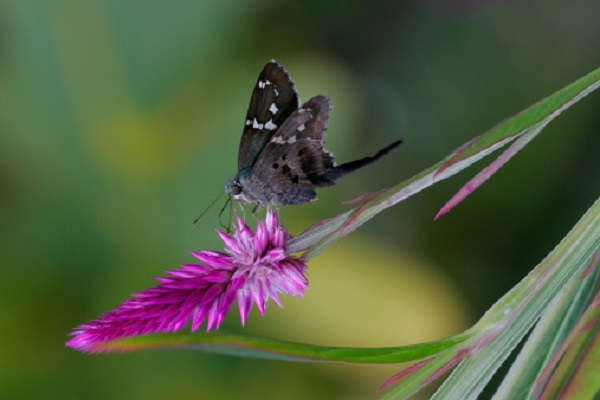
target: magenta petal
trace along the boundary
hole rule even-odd
[[[193,332],[194,332],[199,329],[199,328],[204,321],[206,317],[207,312],[206,307],[197,307],[194,313],[192,321],[191,330]]]
[[[259,223],[256,230],[255,241],[255,253],[260,256],[265,252],[269,245],[269,234],[268,232],[262,223]]]
[[[276,292],[270,297],[275,304],[281,308],[283,307],[282,303],[280,301]]]
[[[244,249],[240,247],[239,243],[239,239],[235,238],[236,237],[231,237],[223,232],[217,231],[217,232],[223,241],[226,249],[230,254],[240,257],[244,255]]]
[[[252,299],[245,290],[240,290],[238,293],[238,303],[240,314],[241,324],[244,326],[247,318],[251,310],[252,304]]]
[[[231,257],[227,254],[218,252],[210,251],[205,251],[198,253],[194,253],[194,256],[204,263],[211,267],[205,267],[206,269],[223,268],[230,268],[232,263]],[[200,266],[196,265],[197,268],[202,267]]]
[[[278,224],[276,212],[269,210],[268,212],[267,210],[266,217],[264,223],[267,227],[276,227]]]

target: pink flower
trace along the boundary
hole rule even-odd
[[[70,335],[75,336],[65,344],[80,351],[92,352],[101,351],[98,344],[120,338],[151,333],[180,331],[191,320],[191,330],[196,331],[206,318],[208,331],[218,328],[237,297],[242,325],[244,325],[254,302],[262,316],[271,298],[280,308],[279,293],[301,297],[309,284],[304,274],[306,265],[298,259],[285,254],[285,243],[290,236],[283,226],[279,225],[275,212],[268,210],[265,221],[259,222],[255,233],[239,218],[233,237],[218,231],[229,254],[213,251],[203,251],[193,254],[202,263],[182,265],[179,269],[168,271],[169,277],[156,278],[160,285],[136,294],[115,309],[95,320],[78,326]]]

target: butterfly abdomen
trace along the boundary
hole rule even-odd
[[[392,143],[386,147],[378,151],[374,156],[370,156],[357,160],[353,161],[334,167],[327,172],[322,177],[329,180],[334,181],[344,176],[370,164],[373,163],[389,153],[392,150],[398,147],[404,141],[399,140]]]

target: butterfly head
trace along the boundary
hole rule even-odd
[[[237,173],[233,178],[226,181],[225,192],[235,200],[239,202],[248,203],[255,202],[250,194],[251,190],[250,180],[251,168],[246,168]]]
[[[243,189],[243,188],[239,180],[235,179],[230,179],[226,181],[225,192],[229,195],[234,197],[234,199],[238,199],[236,198],[242,193]]]
[[[246,203],[251,203],[256,202],[249,193],[247,189],[248,189],[240,179],[236,177],[233,179],[227,180],[225,188],[225,192],[237,202]]]

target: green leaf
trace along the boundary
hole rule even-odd
[[[498,338],[461,365],[442,386],[436,398],[453,399],[475,398],[483,389],[493,374],[539,318],[548,306],[564,287],[566,282],[573,277],[584,272],[600,246],[600,201],[599,199],[554,250],[520,283],[491,308],[476,326],[491,326],[504,320],[505,328]]]
[[[476,399],[494,374],[511,352],[530,330],[553,301],[565,287],[566,283],[573,279],[577,279],[586,273],[600,246],[600,200],[598,200],[554,250],[532,271],[521,282],[490,308],[472,329],[473,335],[470,339],[444,351],[419,370],[403,378],[402,384],[395,388],[387,395],[385,399],[404,399],[455,365],[457,361],[461,361],[458,366],[435,394],[434,399]],[[519,396],[498,398],[523,398]]]
[[[417,360],[436,354],[445,349],[450,348],[469,338],[470,334],[465,333],[438,341],[402,347],[372,348],[347,348],[319,346],[289,342],[271,339],[219,333],[209,334],[163,334],[132,337],[99,344],[96,349],[99,352],[118,352],[165,349],[190,349],[221,354],[289,361],[339,361],[364,364],[375,364],[398,363]]]
[[[538,382],[540,386],[535,388],[542,389],[539,398],[544,399],[566,398],[573,399],[591,399],[600,389],[600,337],[600,294],[597,294],[594,300],[587,309],[562,345],[555,353],[543,372]]]
[[[594,267],[597,262],[592,265],[592,270],[585,270],[572,278],[570,280],[547,308],[542,317],[534,329],[496,394],[496,399],[509,399],[526,397],[533,398],[538,396],[547,377],[543,371],[553,368],[560,358],[557,354],[565,345],[565,339],[570,335],[593,295],[600,273],[600,269]]]

